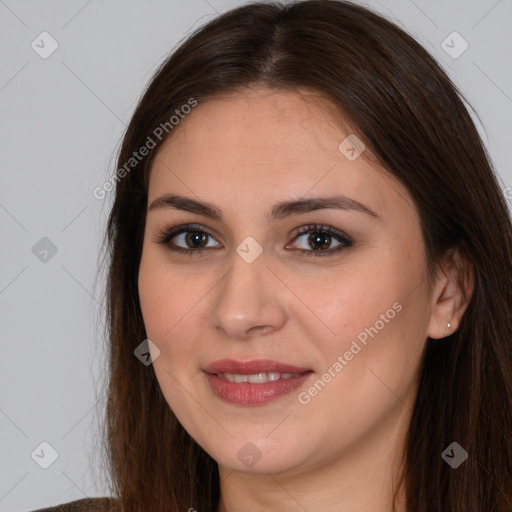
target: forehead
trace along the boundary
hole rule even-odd
[[[288,161],[292,164],[303,162],[308,164],[317,162],[318,152],[323,150],[329,153],[333,143],[343,135],[328,110],[333,108],[317,94],[309,92],[287,92],[258,88],[252,88],[235,92],[199,103],[172,133],[161,149],[161,153],[170,152],[178,158],[181,151],[186,152],[186,159],[204,160],[205,156],[216,161],[247,159],[251,162],[278,162],[282,164]]]
[[[309,195],[331,195],[337,193],[348,195],[361,202],[368,202],[378,214],[391,205],[397,206],[398,195],[409,204],[408,192],[381,168],[367,160],[364,153],[356,160],[349,160],[338,148],[351,133],[349,126],[333,113],[334,105],[317,94],[306,91],[287,92],[264,89],[247,89],[198,104],[177,126],[159,150],[151,170],[149,189],[149,202],[160,194],[171,192],[198,196],[213,203],[223,204],[222,208],[228,211],[232,204],[234,214],[240,206],[265,205],[270,202]]]

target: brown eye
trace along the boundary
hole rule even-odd
[[[316,225],[311,225],[300,228],[294,241],[306,235],[310,235],[304,239],[303,247],[298,247],[299,250],[313,256],[323,256],[338,252],[348,247],[352,246],[353,242],[348,236],[337,232],[329,226],[325,227]],[[339,243],[333,247],[335,248],[328,248],[332,246],[333,240]],[[297,247],[297,243],[295,241],[293,246]]]
[[[206,241],[209,236],[207,233],[199,231],[190,231],[186,233],[184,240],[188,246],[193,248],[197,243],[200,247],[204,247],[206,245]]]
[[[157,243],[163,244],[168,246],[170,250],[185,253],[191,255],[195,253],[200,253],[213,246],[208,246],[209,239],[213,239],[211,234],[197,226],[191,225],[186,226],[180,226],[164,231],[158,238]]]
[[[293,244],[294,248],[309,256],[318,256],[331,255],[349,247],[353,245],[353,241],[345,234],[334,229],[329,226],[321,226],[315,225],[304,226],[297,231]],[[214,237],[200,226],[194,225],[185,225],[165,230],[158,238],[156,242],[167,246],[171,250],[177,252],[185,253],[189,255],[202,255],[206,253],[206,249],[213,249],[215,245],[207,245],[210,241],[214,242]],[[304,242],[304,247],[297,247],[296,240],[305,235],[309,235]],[[337,242],[333,249],[332,247],[333,242]],[[216,247],[224,247],[221,245]]]

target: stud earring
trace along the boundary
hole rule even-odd
[[[449,331],[451,327],[451,324],[449,323],[447,323],[447,328],[445,332]]]

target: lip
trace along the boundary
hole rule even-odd
[[[213,394],[226,401],[240,406],[254,406],[261,405],[294,391],[313,375],[313,370],[286,364],[271,360],[255,360],[246,362],[224,359],[210,364],[203,369]],[[247,382],[237,383],[228,381],[216,374],[225,373],[248,375],[265,372],[287,373],[296,374],[300,372],[301,376],[260,383],[251,383]]]
[[[259,359],[246,362],[242,362],[230,359],[224,359],[213,362],[202,369],[208,374],[231,373],[246,375],[266,372],[289,373],[301,373],[301,374],[312,371],[310,368],[303,368],[270,360]]]

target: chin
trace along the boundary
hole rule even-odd
[[[219,465],[229,470],[250,474],[259,474],[263,475],[285,473],[302,466],[307,460],[311,460],[311,454],[303,454],[297,453],[297,446],[301,446],[299,440],[291,446],[285,446],[281,443],[269,445],[264,438],[260,438],[257,442],[232,440],[224,447],[220,447],[216,444],[215,450],[209,452],[212,457]]]

